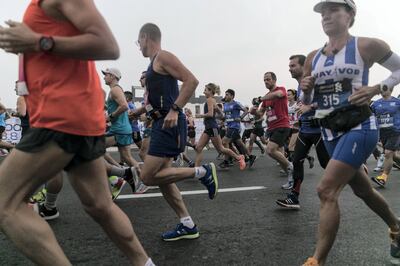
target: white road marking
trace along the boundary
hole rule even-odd
[[[250,186],[252,187],[247,187],[227,188],[219,189],[217,193],[234,192],[248,191],[255,190],[259,190],[266,189],[266,187],[262,186]],[[163,197],[162,193],[146,193],[144,194],[140,194],[120,195],[117,200],[123,199],[142,198]],[[195,190],[193,191],[181,191],[182,196],[183,195],[191,195],[206,194],[209,192],[206,190]]]

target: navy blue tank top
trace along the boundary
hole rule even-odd
[[[204,123],[205,129],[216,128],[218,128],[218,125],[215,118],[215,109],[213,112],[213,117],[205,117],[204,119]],[[204,105],[204,114],[208,113],[208,106],[207,101]]]
[[[154,71],[153,67],[153,63],[157,55],[156,55],[150,64],[147,70],[146,75],[146,86],[148,93],[148,101],[154,109],[167,113],[169,111],[176,100],[179,94],[178,82],[175,78],[170,75],[166,75],[160,74]]]

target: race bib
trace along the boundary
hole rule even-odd
[[[382,114],[377,117],[378,123],[380,128],[384,128],[393,127],[394,125],[394,117],[389,114]]]
[[[318,109],[335,109],[348,103],[348,98],[352,93],[352,89],[351,80],[346,79],[341,82],[337,82],[323,85],[319,85],[314,88],[314,100],[318,105]]]

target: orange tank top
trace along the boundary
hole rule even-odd
[[[24,55],[24,63],[27,86],[30,94],[26,97],[31,126],[37,128],[45,128],[70,134],[85,136],[97,136],[104,135],[105,131],[104,102],[104,95],[96,69],[94,61],[72,59],[55,55],[40,52],[36,53],[28,53]],[[39,5],[40,0],[32,0],[24,15],[23,21],[34,31],[46,36],[74,36],[82,33],[68,21],[58,21],[46,15]]]

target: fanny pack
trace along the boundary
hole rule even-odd
[[[314,127],[321,127],[330,129],[336,132],[346,132],[350,130],[364,121],[372,115],[372,113],[368,105],[358,106],[353,105],[349,105],[335,110],[330,113],[325,117],[320,119],[311,119],[310,124]]]

